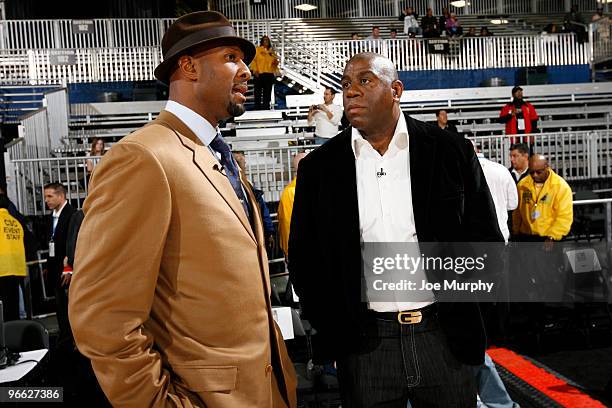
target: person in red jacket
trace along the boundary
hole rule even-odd
[[[501,123],[505,123],[506,127],[505,131],[507,135],[525,134],[536,133],[538,117],[536,110],[531,104],[523,100],[523,89],[519,86],[515,86],[512,90],[512,94],[513,100],[502,108],[499,119]],[[527,142],[526,140],[520,141],[527,138],[522,138],[512,137],[511,143]],[[528,142],[531,150],[535,139],[531,135]]]

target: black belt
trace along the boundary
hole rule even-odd
[[[437,303],[434,303],[423,308],[405,311],[395,312],[372,312],[375,318],[377,319],[389,321],[395,321],[401,324],[417,324],[421,322],[424,317],[432,317],[437,313],[438,309]]]

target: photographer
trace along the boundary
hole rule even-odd
[[[324,143],[338,133],[338,126],[342,118],[343,111],[342,107],[333,103],[336,91],[331,88],[326,87],[324,94],[324,104],[314,105],[311,106],[308,113],[308,122],[309,126],[315,126],[315,144],[319,145]]]

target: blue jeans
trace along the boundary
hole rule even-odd
[[[479,394],[481,401],[489,408],[519,408],[519,405],[513,402],[508,393],[498,373],[492,360],[486,352],[485,354],[485,363],[477,369],[476,376]]]
[[[315,136],[315,145],[322,145],[327,142],[331,138],[326,138]]]

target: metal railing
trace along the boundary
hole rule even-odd
[[[546,155],[552,168],[561,176],[567,180],[585,180],[612,176],[612,130],[597,130],[595,131],[582,131],[547,133],[524,135],[520,137],[503,135],[470,137],[488,159],[501,163],[506,167],[510,167],[510,146],[514,138],[526,142],[532,141],[534,152]]]
[[[450,39],[450,54],[443,55],[428,53],[426,39],[311,42],[287,41],[281,48],[283,66],[304,76],[311,83],[329,85],[337,82],[346,61],[355,53],[367,51],[378,52],[392,59],[400,71],[428,70],[501,68],[546,65],[590,64],[590,48],[588,44],[580,44],[575,41],[573,34],[560,34],[546,37],[536,36],[474,38]],[[66,82],[73,83],[107,81],[137,81],[154,79],[153,71],[162,59],[160,48],[155,47],[140,47],[136,48],[112,48],[63,50],[29,50],[20,56],[13,51],[0,51],[0,83],[60,84]],[[28,69],[15,69],[18,64],[27,61]],[[57,62],[57,57],[67,57],[61,64]]]
[[[334,41],[310,44],[293,44],[285,57],[292,61],[299,59],[293,56],[306,47],[318,47],[323,67],[313,67],[313,69],[332,70],[337,71],[339,67],[343,68],[347,60],[353,55],[360,52],[376,52],[389,57],[400,71],[462,69],[476,69],[563,65],[588,64],[590,58],[588,46],[577,43],[574,34],[560,34],[551,36],[483,37],[449,39],[449,54],[435,54],[428,52],[428,39],[374,40],[348,41]],[[319,61],[312,61],[311,65]]]
[[[18,129],[19,137],[23,138],[25,142],[25,150],[27,158],[50,157],[51,147],[49,137],[48,121],[46,108],[41,108],[41,109],[21,117]]]
[[[165,31],[174,20],[169,18],[152,19],[102,19],[80,20],[61,19],[53,20],[8,20],[0,21],[0,48],[5,49],[73,49],[119,47],[129,47],[158,46]]]
[[[107,81],[138,81],[154,79],[153,70],[162,61],[161,50],[157,47],[140,47],[136,48],[113,48],[81,49],[75,50],[73,63],[67,64],[55,64],[53,58],[62,52],[57,50],[28,50],[28,55],[30,63],[29,80],[31,84],[44,84],[68,82],[73,83]]]
[[[552,168],[561,176],[569,181],[612,177],[612,130],[599,130],[598,131],[566,132],[536,134],[522,136],[533,140],[534,151],[546,155]],[[66,183],[69,194],[79,208],[87,193],[86,157],[66,157],[60,158],[10,159],[14,168],[19,208],[27,215],[35,215],[44,210],[44,201],[42,195],[42,185],[55,181]],[[295,146],[244,150],[246,161],[246,175],[255,187],[264,191],[264,196],[267,202],[278,201],[282,191],[295,175],[291,162],[296,153],[311,150],[314,146]],[[503,135],[471,138],[489,159],[509,166],[509,153],[511,138]]]
[[[150,18],[146,19],[103,19],[79,20],[62,19],[50,20],[0,20],[0,50],[55,49],[69,49],[73,50],[97,48],[124,48],[159,47],[164,33],[170,25],[174,22],[175,18]],[[252,20],[236,20],[232,22],[239,35],[254,41],[270,33],[270,21]],[[79,26],[86,27],[80,31]]]
[[[50,157],[52,150],[58,148],[62,144],[62,140],[68,136],[68,109],[67,90],[64,88],[46,92],[43,98],[43,105],[44,107],[21,117],[18,127],[19,137],[23,138],[24,142],[24,150],[25,156],[21,157],[30,159],[35,158]],[[11,159],[16,158],[11,155]]]
[[[292,162],[293,158],[297,153],[311,150],[314,146],[294,146],[273,148],[255,149],[249,149],[243,150],[246,161],[246,176],[252,183],[254,187],[264,191],[264,197],[267,202],[275,202],[280,200],[280,196],[283,190],[291,181],[295,175],[295,169],[292,168]]]
[[[67,197],[77,208],[81,208],[88,191],[88,175],[86,165],[88,159],[97,160],[101,157],[75,157],[53,158],[46,158],[24,159],[12,160],[14,167],[17,194],[16,203],[20,211],[25,215],[40,215],[45,213],[45,206],[43,188],[45,184],[53,182],[63,183],[67,190]]]
[[[612,21],[608,18],[604,18],[590,24],[588,28],[589,42],[591,48],[592,62],[594,64],[610,59],[612,56]]]
[[[69,132],[68,121],[68,117],[69,107],[67,89],[65,88],[61,88],[55,90],[46,92],[43,100],[43,104],[47,109],[47,117],[49,133],[50,145],[51,149],[57,149],[63,144],[63,140],[68,137]]]
[[[68,197],[76,208],[81,208],[88,191],[88,176],[86,168],[87,160],[98,161],[101,157],[66,157],[58,158],[10,159],[14,169],[14,178],[17,192],[16,197],[18,208],[26,215],[33,215],[44,214],[45,206],[43,194],[43,185],[52,182],[59,182],[64,184],[68,191]],[[253,183],[254,187],[262,190],[266,201],[271,202],[278,201],[283,190],[295,175],[295,171],[292,167],[292,160],[296,153],[310,150],[316,146],[292,146],[286,147],[243,150],[246,160],[246,176]]]

